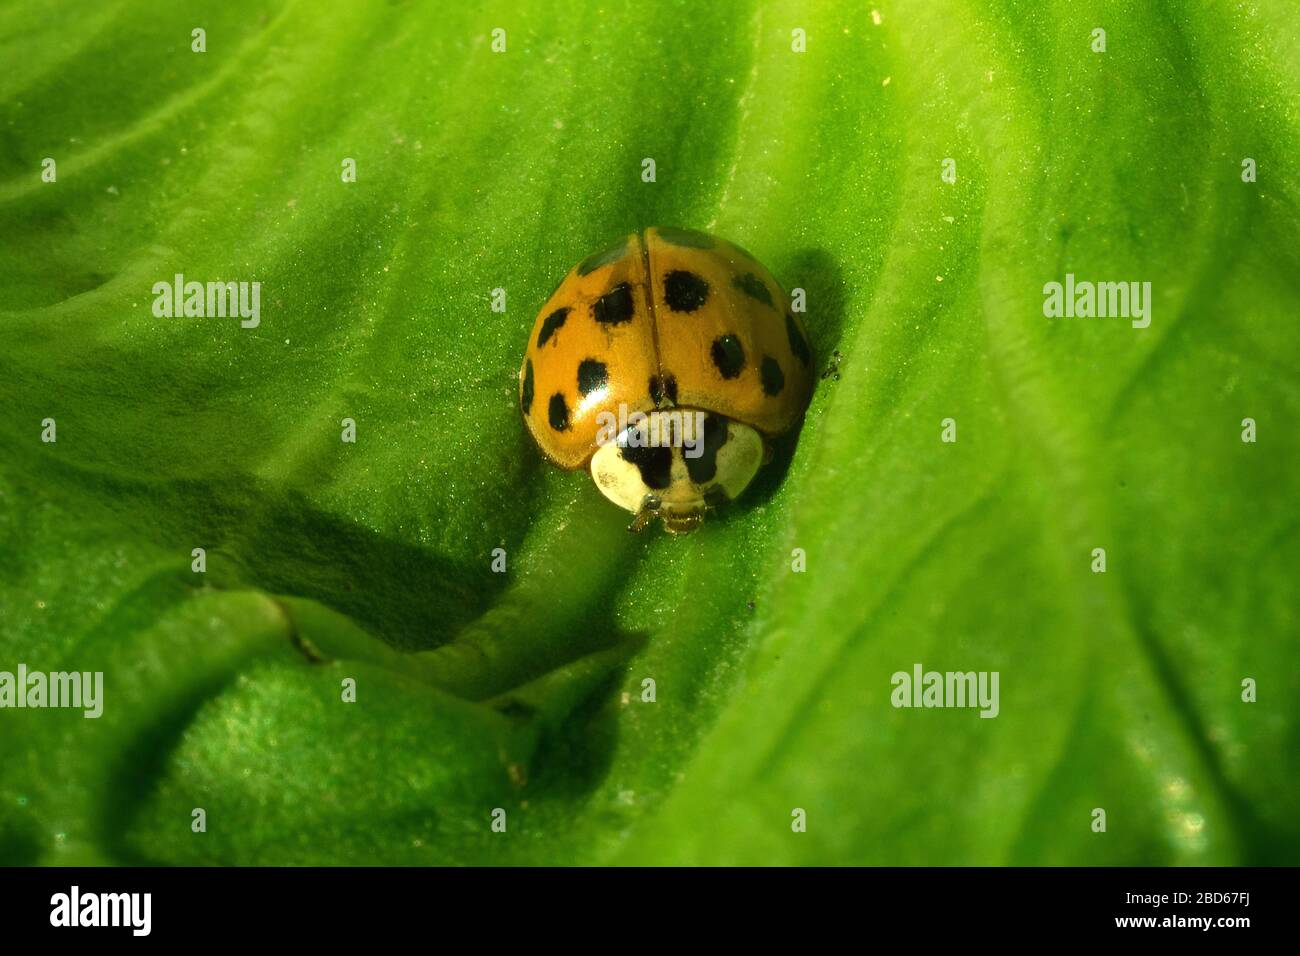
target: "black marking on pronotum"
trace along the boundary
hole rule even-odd
[[[717,454],[730,437],[726,417],[710,413],[705,416],[701,449],[701,454],[697,457],[683,456],[691,480],[697,484],[703,484],[715,478],[717,467]]]
[[[673,245],[690,248],[710,249],[716,245],[714,238],[698,231],[669,227],[660,227],[657,231],[660,238],[666,242]]]
[[[769,290],[760,278],[753,273],[746,273],[733,279],[733,285],[747,295],[756,300],[771,307],[775,307]]]
[[[562,393],[557,392],[550,399],[548,411],[548,417],[551,428],[556,431],[565,431],[569,425],[569,413],[567,404]]]
[[[630,320],[634,312],[634,303],[630,283],[624,282],[616,285],[598,299],[593,306],[593,316],[597,322],[607,325],[616,325]]]
[[[577,374],[577,385],[579,393],[584,397],[596,390],[605,387],[608,383],[607,367],[604,363],[592,358],[582,360],[578,367]]]
[[[602,267],[610,264],[620,259],[626,254],[629,240],[625,237],[615,243],[585,258],[577,267],[577,275],[585,276]]]
[[[675,405],[677,401],[677,383],[674,375],[666,374],[652,376],[649,381],[650,394],[657,408]]]
[[[561,307],[554,311],[544,319],[537,341],[538,348],[542,348],[564,324],[571,309],[567,307]]]
[[[523,413],[527,415],[530,411],[534,393],[533,367],[530,359],[526,359],[521,396],[521,405]]]
[[[621,452],[622,457],[637,468],[645,485],[650,488],[657,489],[667,488],[671,482],[672,448],[663,445],[643,446],[634,447],[622,447]]]
[[[791,314],[786,313],[786,328],[791,350],[803,365],[808,365],[811,360],[811,356],[808,344],[801,333]]]
[[[765,356],[760,367],[760,378],[764,393],[769,396],[777,396],[784,387],[785,380],[778,361],[770,356]]]
[[[718,338],[712,343],[711,352],[712,361],[724,379],[731,379],[737,377],[745,366],[745,355],[739,339],[733,334],[728,333]]]
[[[678,312],[693,312],[702,306],[708,298],[710,290],[708,282],[694,273],[684,270],[674,270],[664,275],[664,300],[671,310]]]

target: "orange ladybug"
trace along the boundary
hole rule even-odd
[[[813,381],[813,357],[804,326],[788,308],[786,295],[767,269],[737,245],[700,232],[659,226],[627,236],[576,265],[540,311],[527,345],[519,383],[520,406],[527,426],[545,457],[566,470],[588,467],[603,495],[636,515],[629,530],[639,530],[658,516],[674,534],[695,529],[709,509],[739,496],[771,453],[767,440],[796,426],[808,405]]]

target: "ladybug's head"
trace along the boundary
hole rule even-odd
[[[601,445],[592,458],[590,468],[595,484],[608,499],[636,515],[629,530],[639,531],[658,517],[670,533],[686,533],[699,525],[707,509],[736,498],[748,485],[766,457],[763,439],[755,429],[719,414],[686,408],[671,408],[633,417],[614,440]]]

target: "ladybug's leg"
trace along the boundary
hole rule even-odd
[[[773,447],[771,443],[768,439],[764,438],[763,443],[763,451],[762,466],[765,466],[773,460],[774,454]]]
[[[636,533],[641,531],[658,516],[662,501],[655,495],[648,494],[643,498],[640,509],[636,513],[633,520],[629,526],[627,531]]]

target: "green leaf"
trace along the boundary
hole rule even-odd
[[[0,670],[104,672],[103,716],[53,709],[0,709],[0,863],[443,863],[1294,864],[1300,856],[1300,677],[1293,663],[1297,623],[1300,195],[1291,160],[1300,153],[1300,25],[1286,0],[1186,5],[1043,0],[600,4],[487,4],[250,4],[11,5],[0,11],[0,444]],[[620,234],[657,224],[705,229],[737,241],[808,298],[807,322],[820,366],[841,352],[840,376],[821,379],[804,424],[743,498],[690,536],[633,535],[587,477],[546,467],[518,419],[515,374],[535,312],[567,268]],[[260,321],[154,316],[154,283],[186,279],[261,282]],[[936,670],[999,673],[999,712],[893,707],[894,674]],[[1047,318],[1044,285],[1077,280],[1151,283],[1149,328],[1122,318]]]

